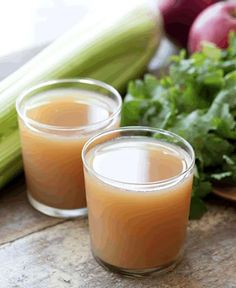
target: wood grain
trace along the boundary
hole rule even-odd
[[[26,199],[26,190],[23,178],[19,178],[13,182],[13,184],[0,193],[0,244],[6,243],[22,237],[29,234],[44,228],[66,221],[62,219],[52,218],[48,217],[38,212],[32,208]]]
[[[236,206],[218,199],[211,200],[209,204],[209,211],[200,221],[191,221],[189,225],[185,256],[179,266],[172,272],[160,277],[152,277],[141,279],[132,279],[124,278],[106,271],[96,263],[90,252],[89,237],[87,220],[78,219],[66,221],[47,217],[33,210],[27,202],[25,195],[25,186],[21,183],[10,189],[0,198],[0,237],[2,245],[0,245],[0,288],[11,288],[25,287],[34,288],[58,288],[62,287],[79,288],[145,288],[149,287],[172,288],[198,288],[202,287],[213,288],[236,288]]]
[[[236,202],[236,187],[234,186],[217,186],[213,188],[213,193],[223,198],[224,199],[225,199]]]

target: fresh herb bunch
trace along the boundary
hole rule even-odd
[[[142,125],[160,128],[172,131],[183,137],[192,144],[196,154],[196,166],[192,196],[190,218],[195,219],[201,217],[207,209],[202,200],[212,189],[212,183],[217,182],[222,182],[236,185],[236,80],[236,36],[230,33],[229,40],[229,46],[226,50],[222,50],[209,43],[204,43],[202,51],[194,54],[186,58],[186,51],[181,51],[179,56],[172,56],[169,74],[159,79],[147,74],[143,80],[137,80],[129,83],[128,92],[123,105],[122,118],[122,125]]]

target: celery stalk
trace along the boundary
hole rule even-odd
[[[11,179],[19,174],[22,170],[23,165],[22,162],[21,158],[19,157],[20,158],[16,158],[13,164],[6,170],[0,175],[0,187],[4,187]]]
[[[141,1],[136,7],[130,7],[130,9],[123,9],[122,13],[112,13],[112,15],[92,17],[88,18],[81,26],[81,23],[49,46],[31,60],[17,71],[5,79],[0,84],[0,188],[21,170],[20,146],[17,131],[17,118],[15,110],[15,101],[18,95],[24,90],[39,82],[52,79],[79,77],[90,77],[104,81],[114,86],[122,92],[128,81],[137,77],[143,72],[156,49],[160,40],[162,28],[160,17],[158,13],[145,4],[145,1]]]
[[[1,167],[6,167],[10,165],[15,160],[15,156],[20,154],[21,146],[20,148],[19,134],[17,130],[14,130],[11,134],[7,135],[7,137],[0,142],[0,158]],[[2,151],[5,153],[1,153]]]
[[[0,177],[0,187],[3,187],[9,180],[10,179],[18,174],[22,169],[21,149],[20,145],[19,136],[18,130],[15,130],[0,142],[0,172],[1,170]]]

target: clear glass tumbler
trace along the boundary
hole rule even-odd
[[[91,138],[85,145],[82,152],[82,156],[84,167],[85,182],[89,221],[91,244],[92,251],[95,258],[99,263],[110,270],[131,276],[141,276],[156,272],[161,272],[172,269],[177,263],[181,257],[185,240],[189,213],[192,186],[194,162],[195,161],[194,152],[190,144],[182,138],[170,132],[146,127],[126,127],[101,133]]]
[[[122,100],[120,94],[111,86],[99,81],[91,79],[65,79],[61,80],[54,80],[37,85],[26,91],[17,99],[16,106],[18,114],[23,160],[28,192],[28,198],[33,207],[45,214],[57,217],[75,217],[87,214],[82,160],[81,155],[82,148],[84,144],[90,137],[99,132],[112,128],[119,127]]]

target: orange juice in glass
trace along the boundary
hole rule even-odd
[[[163,130],[141,127],[128,127],[102,133],[92,138],[85,144],[82,154],[84,166],[85,183],[87,200],[92,251],[98,262],[110,269],[127,275],[138,276],[160,271],[174,267],[180,258],[182,253],[185,240],[188,220],[193,177],[194,157],[193,149],[187,141],[172,133]]]
[[[18,115],[24,167],[27,185],[28,198],[33,207],[45,214],[58,217],[75,217],[87,214],[82,160],[81,153],[84,143],[93,135],[98,132],[117,127],[119,128],[121,104],[122,100],[118,92],[112,87],[102,82],[90,79],[66,79],[46,82],[35,86],[22,94],[18,99],[16,105]]]

